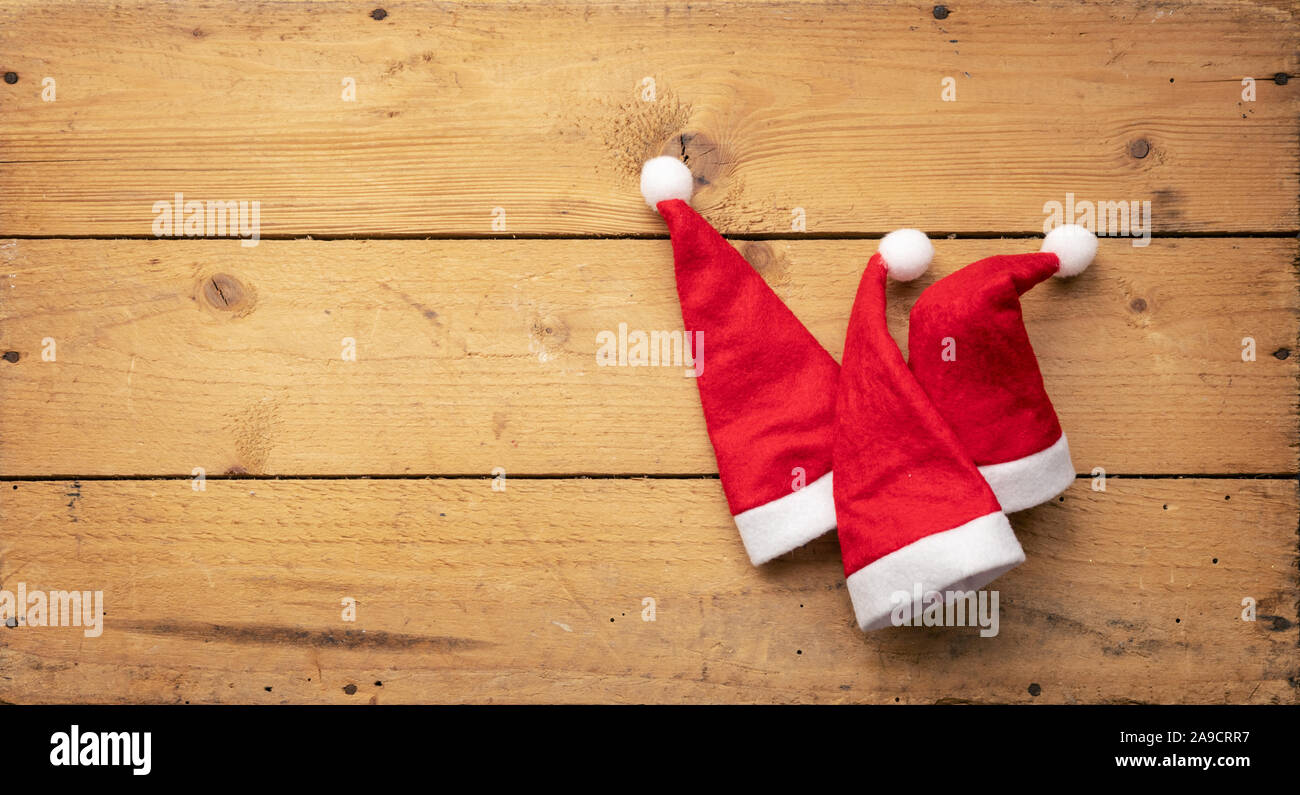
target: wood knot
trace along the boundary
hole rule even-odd
[[[1258,616],[1262,620],[1271,620],[1271,625],[1268,629],[1275,632],[1280,632],[1290,630],[1293,626],[1292,622],[1284,617],[1280,616]]]
[[[377,21],[380,21],[386,18],[388,14],[386,10],[382,8],[376,8],[370,13],[371,18]]]
[[[1139,313],[1144,312],[1148,309],[1148,304],[1144,298],[1138,297],[1130,300],[1130,307],[1133,311]]]
[[[252,310],[255,298],[253,291],[233,276],[225,273],[218,273],[202,278],[200,291],[208,306],[222,313],[229,313],[235,317],[242,317]]]
[[[2,358],[9,363],[17,363],[20,358],[19,352],[11,350],[5,352]]]
[[[1279,360],[1285,360],[1291,355],[1291,351],[1284,347],[1272,352],[1274,357]]]
[[[659,154],[677,157],[684,162],[692,172],[697,190],[716,183],[723,173],[726,162],[722,149],[711,137],[704,133],[694,132],[683,132],[676,135],[665,144]]]
[[[4,81],[8,84],[16,84],[19,78],[17,73],[11,71],[4,73]]]
[[[741,250],[742,255],[757,272],[763,273],[771,268],[776,259],[771,247],[765,242],[752,241],[744,244]]]
[[[780,246],[774,246],[770,243],[761,241],[750,241],[738,246],[743,256],[755,270],[773,289],[782,290],[789,286],[790,277],[789,264]]]
[[[537,356],[539,361],[544,362],[551,361],[563,353],[565,343],[569,340],[570,331],[567,325],[557,316],[537,314],[533,319],[530,326],[529,352]]]
[[[569,339],[569,330],[566,324],[558,318],[551,316],[537,317],[533,322],[531,332],[534,339],[539,342],[548,344],[561,345]]]

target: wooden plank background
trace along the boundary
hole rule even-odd
[[[9,354],[0,424],[23,428],[22,443],[0,447],[0,475],[189,475],[193,468],[261,474],[486,474],[497,466],[515,474],[706,474],[716,471],[694,383],[679,367],[608,367],[596,362],[601,331],[682,329],[668,241],[267,241],[232,261],[230,241],[20,240],[0,247],[0,286],[9,281],[0,333]],[[1147,249],[1105,240],[1097,270],[1068,285],[1053,281],[1027,294],[1022,304],[1047,383],[1070,436],[1076,465],[1122,473],[1273,473],[1293,471],[1296,460],[1295,424],[1297,299],[1291,239],[1156,239]],[[861,269],[877,241],[775,241],[737,243],[837,359]],[[933,271],[911,285],[890,285],[893,329],[905,347],[907,310],[922,288],[940,276],[991,252],[1036,250],[1037,240],[940,240]],[[1255,339],[1257,361],[1242,362],[1242,338]],[[357,361],[342,361],[343,338],[356,340]],[[45,338],[56,339],[56,362],[41,359]],[[1215,284],[1234,273],[1232,292]]]
[[[0,15],[0,49],[21,81],[4,91],[2,235],[150,235],[153,203],[179,190],[197,198],[262,200],[266,235],[491,234],[492,209],[504,208],[509,231],[521,233],[662,233],[661,222],[645,210],[636,186],[641,162],[661,152],[686,153],[703,181],[697,204],[726,232],[789,231],[792,207],[805,208],[810,233],[883,232],[912,223],[934,232],[1041,231],[1043,203],[1072,193],[1091,200],[1152,200],[1156,228],[1170,232],[1287,231],[1297,228],[1295,89],[1270,78],[1300,72],[1292,11],[1248,1],[1178,4],[985,1],[936,20],[929,5],[902,3],[382,3],[386,16],[373,20],[372,6],[352,3],[196,2],[140,5],[92,2],[10,3]],[[55,74],[59,101],[39,102],[40,81]],[[1242,102],[1240,79],[1258,77],[1257,102]],[[957,102],[939,101],[944,77],[957,81]],[[357,102],[339,101],[345,76],[356,80]],[[641,100],[645,78],[654,79],[655,102]]]
[[[1290,3],[993,2],[947,9],[903,3],[180,3],[0,2],[0,125],[0,588],[104,590],[104,635],[87,639],[78,628],[0,628],[0,700],[14,702],[772,701],[777,702],[1296,702],[1300,697],[1297,537],[1300,139],[1295,10]],[[1001,631],[907,629],[863,635],[855,630],[833,534],[761,570],[748,565],[723,501],[693,382],[676,367],[599,367],[599,331],[680,329],[668,240],[635,187],[640,161],[661,151],[684,156],[700,184],[696,202],[838,358],[858,273],[882,232],[917,225],[939,239],[933,271],[916,284],[890,286],[891,328],[904,344],[906,311],[926,284],[982,255],[1035,249],[1047,201],[1151,201],[1154,240],[1105,239],[1090,271],[1025,296],[1025,319],[1081,475],[1063,499],[1012,517],[1029,562],[1000,580]],[[179,192],[192,199],[261,201],[261,242],[153,239],[153,205]],[[356,622],[342,621],[340,599],[358,600]],[[940,101],[943,78],[956,80],[956,102]],[[357,102],[341,101],[342,79],[355,79]],[[1258,621],[1241,621],[1243,599],[1255,600]],[[340,357],[344,337],[356,341],[356,362]],[[55,79],[56,101],[42,101],[44,78]]]
[[[1059,501],[1016,515],[1014,523],[1028,562],[1000,580],[1000,634],[982,639],[974,629],[907,629],[863,635],[855,626],[833,534],[758,571],[737,542],[717,480],[519,480],[498,493],[484,480],[338,480],[212,481],[199,493],[182,480],[1,483],[7,494],[6,581],[103,587],[107,614],[103,636],[90,640],[78,627],[7,632],[1,688],[7,699],[189,702],[619,701],[927,702],[939,701],[1293,701],[1296,489],[1281,480],[1112,480],[1103,494],[1080,481]],[[358,600],[356,624],[339,621],[344,596]],[[1239,620],[1243,597],[1257,599],[1260,620]],[[646,598],[654,600],[654,621],[644,620]]]

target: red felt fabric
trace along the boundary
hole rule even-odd
[[[1019,296],[1056,272],[1060,264],[1054,253],[993,256],[971,264],[928,287],[911,309],[909,328],[909,368],[978,466],[1009,462],[1046,449],[1060,438],[1062,430],[1044,386],[1038,363],[1023,323]],[[945,337],[955,341],[955,361],[944,361]]]
[[[930,534],[952,529],[1000,509],[999,503],[958,440],[910,372],[888,329],[885,310],[886,268],[880,255],[875,253],[864,270],[850,318],[842,362],[836,416],[834,495],[845,574],[849,575],[880,558]]]
[[[696,378],[708,431],[716,455],[721,482],[733,516],[792,493],[796,468],[802,468],[808,485],[831,470],[838,365],[743,257],[710,225],[682,200],[667,200],[656,205],[671,233],[679,300],[686,331],[704,332],[703,373]]]

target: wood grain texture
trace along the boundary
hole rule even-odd
[[[80,628],[0,627],[0,699],[12,702],[643,702],[672,701],[927,703],[948,700],[1028,702],[1295,703],[1297,698],[1296,486],[1283,481],[1110,480],[1102,493],[1081,479],[1058,501],[1012,516],[1028,562],[999,580],[1000,620],[997,637],[981,638],[975,628],[906,628],[864,635],[855,628],[833,534],[761,570],[747,563],[716,480],[510,480],[502,493],[483,480],[210,481],[197,493],[186,480],[0,483],[0,509],[9,528],[0,551],[0,587],[103,590],[104,634],[88,639]],[[340,619],[344,596],[359,602],[354,624]],[[1240,620],[1246,596],[1257,601],[1257,621]],[[642,620],[646,597],[655,600],[655,621]]]
[[[260,2],[113,3],[7,2],[0,10],[0,54],[19,82],[0,86],[0,235],[152,235],[153,205],[179,191],[194,199],[261,201],[263,235],[493,234],[493,209],[505,211],[506,233],[659,233],[659,221],[644,211],[635,181],[642,160],[665,151],[686,156],[701,185],[698,202],[726,232],[790,232],[793,209],[803,208],[810,233],[884,232],[905,224],[936,232],[1037,232],[1049,201],[1150,201],[1157,233],[1297,230],[1299,81],[1273,82],[1273,75],[1300,73],[1292,6],[1230,0],[1171,4],[992,1],[957,7],[938,21],[927,4],[702,2],[648,6],[632,3],[387,3],[382,21],[364,4]],[[57,102],[41,101],[43,78],[56,80]],[[356,80],[356,102],[342,102],[343,78]],[[1255,102],[1242,100],[1244,77],[1257,78]],[[956,102],[941,101],[944,78],[955,80]],[[642,101],[644,78],[655,80],[655,101]]]
[[[1300,703],[1300,584],[1296,543],[1300,446],[1300,249],[1300,79],[1296,4],[1218,0],[1178,3],[989,0],[936,17],[931,4],[871,2],[522,2],[1,2],[0,103],[0,479],[0,547],[0,588],[103,590],[105,631],[0,625],[0,703],[756,702]],[[1081,477],[1061,499],[1011,517],[1029,559],[999,581],[1000,633],[983,639],[974,628],[856,631],[833,534],[759,570],[749,565],[728,515],[694,386],[681,367],[598,367],[600,331],[681,329],[663,223],[641,203],[636,179],[643,160],[663,152],[683,157],[697,177],[696,205],[742,252],[838,359],[859,274],[880,233],[911,225],[941,237],[931,275],[890,289],[890,324],[902,344],[907,310],[927,283],[979,257],[1037,248],[1048,201],[1151,202],[1151,246],[1104,238],[1096,265],[1078,279],[1039,286],[1024,298],[1026,323],[1081,474],[1106,469],[1104,492]],[[153,240],[154,206],[179,192],[191,200],[260,202],[260,246],[225,240]],[[357,599],[357,621],[342,620],[343,598]],[[355,79],[356,102],[341,101],[343,79]],[[198,467],[209,476],[200,492],[185,478]],[[1243,600],[1255,600],[1257,621],[1242,621]],[[487,475],[505,469],[504,492]]]
[[[261,474],[483,474],[502,466],[511,474],[702,474],[716,471],[694,384],[681,367],[598,367],[600,331],[682,329],[668,241],[267,241],[250,250],[228,241],[64,241],[0,240],[0,348],[18,357],[0,362],[0,425],[10,430],[0,448],[0,472],[9,475],[189,475],[193,468]],[[1146,249],[1104,240],[1097,264],[1074,281],[1045,283],[1024,297],[1026,323],[1081,474],[1100,466],[1113,473],[1275,473],[1296,471],[1299,294],[1293,269],[1294,240],[1156,240]],[[738,246],[837,358],[861,268],[877,243],[866,241],[744,241]],[[940,241],[933,271],[909,286],[891,285],[892,329],[905,346],[906,312],[926,283],[981,256],[1036,249],[1034,240]],[[1241,361],[1244,337],[1255,339],[1257,361]],[[357,361],[343,361],[343,338],[356,340]],[[55,340],[57,361],[42,359],[46,338]]]

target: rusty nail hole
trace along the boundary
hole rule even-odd
[[[388,15],[385,9],[381,8],[375,8],[371,13],[371,18],[377,21],[385,19]]]
[[[935,19],[942,20],[948,18],[950,11],[945,5],[935,5],[932,12]]]
[[[1212,559],[1212,563],[1217,565],[1219,561],[1219,560],[1217,557]]]
[[[1289,75],[1284,72],[1279,72],[1274,75],[1273,79],[1276,85],[1286,85],[1289,80]]]
[[[1136,297],[1130,303],[1130,308],[1136,312],[1143,312],[1147,310],[1148,306],[1144,298]]]
[[[19,361],[20,357],[19,352],[10,350],[4,353],[2,358],[6,361],[11,363],[15,363]]]
[[[17,73],[10,71],[5,73],[4,78],[5,82],[11,85],[17,83],[19,78]]]
[[[1129,152],[1132,157],[1136,159],[1143,159],[1150,153],[1150,145],[1148,141],[1144,139],[1137,139],[1129,143]]]

